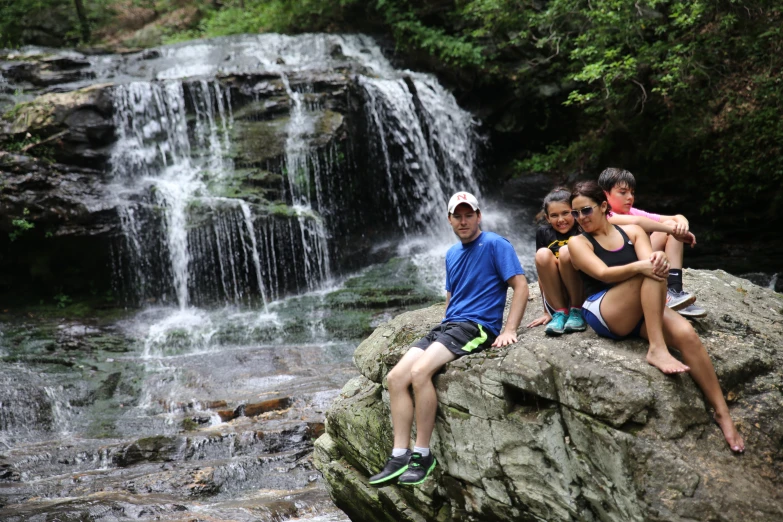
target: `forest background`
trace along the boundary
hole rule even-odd
[[[222,0],[186,2],[179,0],[4,0],[0,5],[0,45],[11,48],[31,44],[58,47],[77,47],[84,52],[121,51],[199,38],[242,33],[363,32],[377,37],[405,67],[434,71],[464,105],[478,116],[492,146],[488,159],[495,182],[547,173],[555,182],[595,176],[606,166],[624,167],[636,174],[640,192],[644,208],[678,211],[709,224],[709,239],[738,240],[754,227],[754,241],[778,239],[777,227],[768,225],[783,215],[783,73],[783,9],[777,0]]]

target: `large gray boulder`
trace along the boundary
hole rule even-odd
[[[412,342],[442,319],[443,305],[403,314],[376,329],[357,349],[353,360],[362,374],[348,383],[327,414],[326,433],[316,442],[315,463],[326,479],[333,500],[355,521],[487,520],[594,521],[683,521],[688,520],[783,521],[783,352],[783,297],[723,271],[687,271],[685,283],[711,315],[694,323],[712,359],[732,413],[748,448],[743,456],[732,455],[709,411],[701,393],[689,375],[665,376],[645,362],[646,345],[642,340],[610,341],[590,332],[548,339],[542,329],[522,329],[518,344],[466,357],[448,365],[435,380],[440,402],[432,446],[439,463],[432,479],[413,489],[395,485],[378,488],[368,485],[368,476],[382,468],[393,441],[385,376]],[[538,285],[532,285],[525,322],[541,313]]]

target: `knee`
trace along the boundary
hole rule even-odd
[[[561,263],[571,263],[570,252],[567,245],[565,245],[559,249],[559,259]]]
[[[432,375],[423,368],[417,365],[414,365],[410,373],[410,377],[414,390],[418,389],[422,386],[427,384],[431,381]]]
[[[542,247],[536,251],[535,258],[535,263],[538,268],[546,266],[551,266],[555,264],[556,260],[555,256],[549,248],[544,248]]]
[[[683,319],[677,321],[677,323],[673,329],[672,335],[674,339],[674,346],[681,352],[686,352],[697,351],[703,349],[703,346],[697,332],[687,320]]]
[[[387,385],[390,391],[394,391],[402,389],[407,389],[411,382],[411,373],[402,371],[396,366],[387,374]]]
[[[660,282],[653,279],[645,276],[642,274],[637,274],[632,277],[629,280],[641,285],[657,285],[662,282]]]

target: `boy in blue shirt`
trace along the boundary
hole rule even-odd
[[[494,233],[480,231],[481,213],[477,199],[467,192],[457,192],[448,202],[448,219],[460,242],[451,247],[446,255],[446,313],[442,323],[413,345],[387,376],[394,438],[392,453],[382,471],[370,478],[370,484],[382,485],[397,478],[400,484],[413,485],[422,483],[435,467],[436,461],[429,448],[437,407],[437,397],[432,378],[444,365],[462,356],[480,352],[490,346],[501,347],[517,342],[516,331],[524,314],[528,296],[528,288],[523,269],[511,244],[504,238]],[[415,416],[418,434],[412,452],[408,449],[414,415],[413,401],[409,391],[411,384],[416,398]],[[514,291],[506,327],[501,331],[508,286]]]

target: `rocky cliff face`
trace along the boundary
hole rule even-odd
[[[519,342],[506,349],[495,349],[450,363],[436,379],[439,407],[432,447],[439,463],[433,477],[419,487],[388,486],[376,489],[368,484],[368,477],[382,467],[393,442],[385,377],[410,344],[442,319],[442,304],[401,315],[381,326],[358,347],[353,360],[362,374],[348,383],[328,413],[326,432],[316,443],[315,463],[326,479],[333,499],[355,521],[483,520],[599,521],[783,520],[783,352],[783,301],[779,295],[721,271],[691,271],[686,274],[686,284],[711,315],[694,323],[714,363],[732,413],[748,446],[743,456],[732,455],[705,406],[703,396],[689,376],[666,377],[644,361],[646,345],[640,339],[616,342],[598,337],[593,331],[547,339],[541,328],[522,331]],[[537,288],[533,284],[526,320],[541,312]]]
[[[79,281],[89,281],[89,295],[110,293],[132,307],[148,302],[208,305],[223,303],[245,304],[311,290],[335,275],[362,268],[377,254],[377,243],[446,226],[439,209],[455,190],[479,191],[475,121],[431,75],[394,69],[371,38],[361,35],[286,35],[264,34],[202,40],[123,54],[92,54],[50,49],[24,49],[0,54],[0,275],[0,295],[83,295]],[[101,262],[80,271],[84,251]],[[52,237],[64,245],[54,253]],[[66,247],[76,255],[58,255]]]
[[[33,50],[0,55],[0,252],[0,294],[32,295],[32,301],[61,287],[69,295],[112,292],[132,305],[151,297],[126,289],[125,280],[137,282],[138,265],[151,265],[150,273],[165,272],[166,266],[150,255],[138,262],[126,248],[128,233],[122,210],[129,206],[139,206],[134,219],[145,219],[146,243],[165,243],[161,203],[154,198],[156,186],[137,188],[121,175],[127,172],[139,177],[151,175],[141,159],[159,142],[160,150],[175,148],[168,133],[157,121],[148,122],[144,96],[165,96],[165,85],[182,84],[183,99],[168,103],[187,118],[189,137],[200,135],[196,115],[212,118],[211,125],[221,131],[211,133],[230,143],[214,159],[234,165],[217,174],[205,171],[205,193],[196,194],[186,208],[191,235],[215,230],[227,212],[215,207],[242,201],[249,203],[257,230],[288,228],[302,219],[290,205],[285,167],[293,92],[304,91],[304,101],[318,116],[301,140],[308,144],[302,170],[313,165],[333,175],[319,185],[326,192],[338,185],[337,196],[323,196],[337,207],[362,196],[373,183],[354,190],[337,174],[353,175],[353,161],[346,150],[349,136],[362,126],[359,95],[348,70],[290,73],[284,83],[282,75],[265,73],[257,64],[235,74],[217,74],[209,79],[150,80],[155,75],[146,70],[163,61],[159,49],[128,55],[87,56],[74,52]],[[300,252],[285,253],[292,243],[287,236],[272,240],[277,256],[287,256],[285,266],[279,269],[281,294],[303,284],[293,265]],[[136,130],[150,150],[127,146],[129,129]],[[352,214],[334,212],[336,225],[345,229]],[[116,149],[123,139],[129,152],[118,161]],[[207,155],[199,141],[194,138],[195,157]],[[137,162],[120,172],[121,161]],[[231,102],[219,109],[209,103]],[[225,93],[225,99],[213,98],[214,92]],[[332,209],[319,209],[322,217]]]

